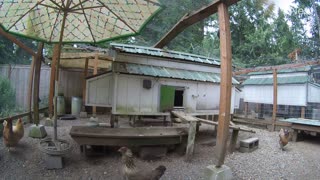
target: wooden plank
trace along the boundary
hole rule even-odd
[[[37,55],[36,58],[34,74],[34,79],[33,96],[33,105],[34,115],[34,119],[33,124],[34,122],[37,126],[38,125],[40,120],[39,119],[39,94],[40,78],[41,66],[42,58],[44,43],[42,42],[41,41],[38,45]]]
[[[255,131],[249,129],[243,128],[241,128],[233,124],[234,125],[231,125],[230,124],[229,129],[238,130],[246,132],[255,133]],[[218,126],[218,123],[213,121],[205,120],[206,119],[197,118],[197,120],[198,120],[202,123],[210,125]]]
[[[236,117],[236,120],[235,117],[233,121],[239,123],[249,124],[256,125],[272,125],[272,121],[268,120],[262,120],[250,119],[246,118]],[[275,124],[276,126],[291,127],[291,123],[279,121],[278,120]]]
[[[82,111],[85,112],[85,108],[86,96],[86,79],[88,75],[88,62],[89,60],[90,59],[86,58],[85,63],[83,78],[83,88],[82,97],[83,95],[82,99],[83,101],[82,105],[83,103]]]
[[[197,122],[195,121],[190,121],[188,135],[188,139],[186,153],[186,161],[191,161],[194,151],[195,139],[196,134],[196,130]]]
[[[217,139],[216,152],[215,154],[217,158],[215,163],[216,167],[221,167],[224,163],[226,153],[227,149],[227,143],[229,131],[229,124],[231,116],[230,117],[231,101],[232,77],[232,65],[231,58],[232,60],[231,43],[230,22],[229,18],[228,9],[228,5],[224,3],[219,3],[218,6],[219,25],[220,35],[220,48],[221,70],[220,95],[219,115],[217,135]]]
[[[162,48],[166,45],[172,40],[180,33],[188,27],[208,17],[213,14],[218,12],[218,5],[223,1],[225,5],[229,6],[236,3],[241,0],[216,0],[214,1],[208,5],[199,9],[199,10],[189,13],[188,13],[181,18],[178,23],[176,23],[170,31],[161,38],[161,40],[157,42],[154,46],[156,48]]]
[[[27,99],[28,103],[28,112],[31,112],[32,102],[32,98],[33,86],[33,82],[34,72],[35,66],[36,56],[33,56],[32,58],[31,69],[30,67],[29,78],[28,93]],[[32,117],[30,113],[28,120],[30,124],[32,121]]]
[[[275,125],[277,112],[277,70],[275,69],[273,69],[273,106],[272,121],[273,122],[272,125],[272,131],[276,130],[275,129]]]
[[[239,130],[234,130],[233,129],[232,134],[229,147],[229,152],[232,153],[235,151],[237,140],[239,132]]]
[[[292,129],[301,130],[313,132],[317,132],[320,133],[320,127],[316,126],[312,126],[306,125],[297,124],[293,123],[292,125]]]
[[[20,41],[16,39],[17,38],[12,35],[6,32],[1,28],[0,29],[0,34],[14,43],[24,50],[32,56],[36,56],[37,54],[30,48],[24,44]]]
[[[94,68],[93,75],[96,75],[98,72],[99,58],[98,54],[95,54],[94,64]],[[96,106],[93,106],[92,108],[92,112],[95,116],[96,112]]]
[[[303,105],[301,108],[301,118],[303,118],[304,120],[305,116],[305,107]]]
[[[197,118],[194,117],[190,115],[186,114],[183,112],[176,111],[172,111],[171,113],[176,116],[180,119],[184,121],[190,122],[193,121],[198,121]]]
[[[58,48],[59,48],[58,44],[55,44],[53,48],[53,52],[51,68],[50,80],[49,97],[48,103],[49,109],[49,117],[52,118],[53,114],[53,100],[54,96],[55,82],[55,74],[57,61],[58,55]]]
[[[244,108],[245,116],[246,117],[248,117],[248,102],[245,102]]]

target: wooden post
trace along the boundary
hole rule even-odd
[[[230,153],[233,153],[235,150],[236,145],[239,132],[239,130],[235,130],[235,128],[232,132],[232,136],[230,141],[229,150]]]
[[[220,100],[219,115],[217,137],[217,141],[216,152],[217,162],[215,163],[217,167],[221,167],[224,163],[226,152],[227,143],[229,131],[230,114],[231,102],[232,77],[232,64],[231,60],[232,56],[231,47],[231,41],[230,24],[229,19],[228,8],[226,4],[222,2],[218,6],[219,25],[220,35],[220,48],[221,70],[220,95]]]
[[[49,110],[49,117],[52,118],[53,114],[53,100],[54,96],[55,82],[55,75],[56,67],[58,52],[58,48],[59,48],[58,44],[55,44],[53,48],[53,53],[51,66],[50,79],[50,84],[48,104]]]
[[[37,56],[36,58],[34,74],[34,81],[33,98],[34,122],[37,126],[39,123],[39,90],[40,82],[41,66],[42,54],[44,43],[42,42],[40,42],[38,46]]]
[[[277,69],[273,69],[273,107],[272,122],[272,131],[276,130],[275,129],[276,118],[277,110]]]
[[[188,140],[187,144],[186,155],[186,161],[190,162],[192,158],[194,151],[194,144],[195,140],[196,132],[197,121],[190,121],[189,124]]]
[[[1,28],[0,29],[0,35],[4,36],[6,38],[17,45],[28,53],[33,56],[37,56],[37,55],[31,48],[24,44],[20,41],[14,36],[6,32]]]
[[[84,73],[83,84],[83,93],[82,91],[83,95],[82,94],[83,98],[83,100],[82,98],[83,102],[82,111],[85,112],[85,108],[86,94],[86,78],[88,74],[88,60],[90,59],[86,58],[85,61]]]
[[[11,64],[8,65],[8,70],[7,75],[9,82],[11,78],[12,68]]]
[[[32,105],[32,99],[33,83],[33,79],[35,66],[36,56],[32,56],[32,61],[29,74],[29,81],[28,94],[27,99],[28,97],[28,112],[30,112],[29,119],[29,123],[32,123],[33,119],[32,121],[32,112],[31,114],[32,107],[31,109]]]
[[[244,111],[246,119],[248,116],[248,102],[245,102],[244,107]]]
[[[98,54],[95,54],[94,64],[94,68],[93,75],[96,75],[98,71],[98,66],[99,61],[98,57],[99,59]],[[96,106],[93,106],[92,108],[92,112],[95,116],[96,114]]]
[[[305,107],[303,105],[301,108],[301,118],[305,118]]]

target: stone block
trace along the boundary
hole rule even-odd
[[[52,122],[54,121],[49,118],[46,118],[45,122],[45,126],[48,126],[53,127],[54,122]]]
[[[79,117],[82,118],[87,118],[88,117],[87,112],[80,112],[80,113]]]
[[[63,168],[63,157],[61,156],[46,155],[45,160],[46,168],[49,169],[59,169]]]
[[[222,167],[217,167],[214,165],[211,165],[207,166],[204,172],[204,176],[203,179],[206,180],[232,180],[233,178],[232,172],[230,168],[228,166],[224,165],[220,166]]]
[[[251,152],[257,149],[259,145],[259,139],[257,138],[248,138],[250,139],[241,140],[240,143],[240,152]]]
[[[44,126],[42,125],[32,125],[31,127],[30,125],[29,133],[29,137],[36,138],[43,138],[47,136],[47,133]]]

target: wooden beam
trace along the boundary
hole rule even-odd
[[[256,132],[250,129],[242,128],[241,128],[235,125],[231,125],[230,124],[229,129],[236,130],[238,130],[246,132],[254,133]],[[218,123],[216,122],[203,119],[199,118],[196,118],[199,122],[210,125],[217,126],[218,126]]]
[[[54,97],[55,81],[55,75],[57,60],[58,54],[58,48],[59,48],[58,44],[55,44],[53,48],[53,55],[51,64],[50,81],[49,98],[48,102],[49,110],[49,117],[52,118],[54,112],[53,111],[54,106],[53,105]]]
[[[272,125],[272,120],[262,120],[252,119],[240,117],[235,117],[235,119],[233,121],[237,123],[241,123],[255,125],[259,125],[263,126]],[[280,121],[276,121],[275,125],[278,126],[291,127],[291,123]]]
[[[239,132],[239,130],[234,130],[233,129],[232,134],[229,147],[229,152],[232,153],[235,151],[237,140]]]
[[[229,129],[231,103],[232,76],[232,65],[231,58],[232,60],[231,43],[231,39],[230,24],[228,10],[228,4],[220,3],[218,6],[219,25],[220,35],[220,48],[221,70],[220,95],[219,116],[218,124],[217,139],[216,154],[217,160],[215,164],[217,167],[221,167],[224,163],[226,152]]]
[[[188,139],[186,151],[186,161],[189,162],[190,162],[193,156],[194,151],[195,141],[196,131],[197,121],[189,121],[189,124]]]
[[[29,73],[29,77],[28,94],[27,98],[28,104],[28,112],[31,112],[32,108],[32,98],[33,86],[33,82],[34,72],[35,66],[36,56],[32,56],[32,60],[30,69]],[[33,119],[32,121],[32,115],[30,114],[28,119],[29,123],[32,123]]]
[[[241,0],[214,0],[213,2],[206,6],[199,9],[199,10],[189,13],[185,14],[173,27],[167,34],[162,37],[160,41],[159,41],[153,46],[156,48],[162,48],[166,45],[172,40],[180,33],[186,29],[188,27],[206,18],[213,14],[217,13],[218,11],[218,6],[222,1],[225,5],[229,6],[232,5],[236,3]]]
[[[248,110],[249,106],[248,108],[248,102],[245,102],[244,107],[245,118],[246,117],[248,117]]]
[[[95,54],[94,64],[94,68],[93,75],[96,75],[98,72],[99,58],[98,54]],[[92,108],[92,112],[95,116],[96,114],[96,106],[93,106]]]
[[[37,56],[37,54],[30,48],[17,39],[12,35],[6,32],[0,27],[0,35],[2,35],[3,36],[17,45],[21,48],[23,49],[32,56]]]
[[[87,58],[86,57],[84,70],[83,85],[83,90],[82,95],[83,93],[82,97],[83,95],[83,102],[82,111],[85,112],[85,108],[86,96],[86,78],[88,75],[88,63],[89,59]]]
[[[39,95],[40,77],[41,71],[42,53],[44,45],[43,41],[38,44],[38,48],[35,65],[34,78],[33,96],[33,100],[34,120],[33,122],[37,125],[39,124]]]
[[[275,125],[277,112],[277,70],[275,69],[273,69],[273,106],[272,121],[272,131],[276,130],[275,129]]]
[[[7,76],[10,82],[11,79],[12,67],[10,63],[8,66]]]
[[[301,108],[301,118],[305,118],[305,107],[303,105]]]
[[[269,71],[272,71],[274,69],[280,70],[281,69],[296,68],[305,66],[310,65],[315,65],[320,64],[320,60],[315,60],[317,61],[306,61],[302,63],[291,64],[287,64],[275,66],[267,66],[263,67],[253,68],[242,69],[237,71],[232,74],[235,75],[247,74],[251,72]]]

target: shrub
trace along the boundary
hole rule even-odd
[[[1,77],[0,78],[0,117],[8,116],[11,111],[15,108],[15,91],[11,85],[9,80],[7,78]]]

